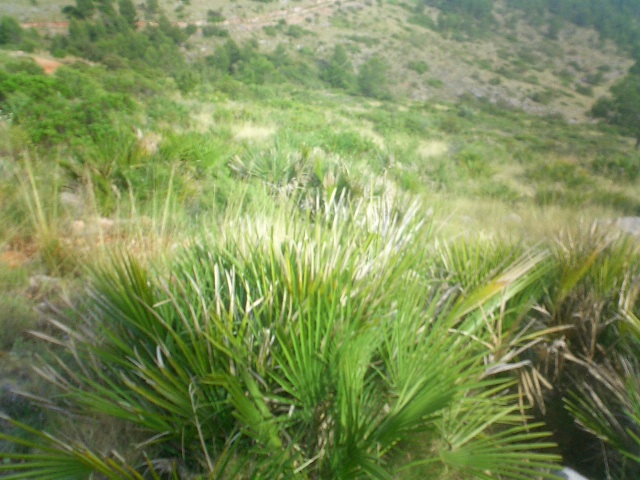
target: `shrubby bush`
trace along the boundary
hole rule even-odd
[[[49,434],[8,419],[0,439],[25,447],[23,452],[6,454],[0,470],[8,479],[31,478],[67,479],[70,471],[85,479],[98,472],[109,480],[178,477],[329,479],[439,478],[443,476],[524,480],[554,466],[556,456],[543,452],[550,446],[537,426],[527,422],[509,388],[514,384],[508,375],[490,375],[490,368],[501,366],[483,354],[502,318],[501,307],[528,288],[539,275],[539,258],[520,258],[464,295],[455,295],[429,273],[429,228],[416,218],[417,208],[408,209],[389,204],[364,203],[351,206],[335,198],[310,217],[284,208],[271,224],[234,219],[233,228],[215,229],[209,239],[191,241],[162,266],[147,267],[130,257],[114,256],[112,264],[94,274],[86,292],[52,327],[65,331],[54,347],[59,352],[41,370],[59,388],[60,396],[52,395],[57,411],[98,416],[136,432],[136,438],[119,438],[102,451],[80,442],[67,445],[59,428]],[[28,440],[20,442],[20,432],[32,434]]]
[[[12,45],[16,46],[22,41],[23,35],[23,31],[20,25],[16,19],[12,17],[8,16],[4,16],[0,18],[0,45]]]
[[[147,0],[144,7],[147,18],[151,18],[152,17],[159,12],[159,5],[158,0]]]
[[[10,61],[5,64],[4,68],[7,72],[16,74],[21,73],[33,75],[39,75],[44,74],[44,70],[31,58],[22,58],[15,61]]]
[[[230,76],[246,85],[255,85],[278,84],[288,82],[309,86],[317,86],[322,85],[318,77],[318,73],[314,65],[316,59],[307,57],[304,53],[290,54],[284,45],[279,44],[273,52],[266,54],[259,51],[256,42],[249,42],[239,45],[230,38],[211,55],[205,58],[204,64],[200,66],[203,77],[213,78],[224,82],[221,77]]]
[[[118,0],[119,13],[122,18],[124,18],[131,27],[134,28],[137,20],[137,14],[135,6],[131,0]]]
[[[391,99],[391,94],[389,88],[389,82],[387,78],[389,67],[385,60],[378,55],[374,55],[361,65],[358,72],[357,81],[359,91],[362,95],[382,100]]]
[[[355,76],[352,64],[345,47],[341,44],[337,44],[334,48],[333,53],[327,62],[321,67],[320,77],[332,87],[350,90],[355,86]]]
[[[493,6],[493,0],[424,0],[424,4],[431,4],[440,8],[443,12],[448,13],[454,12],[471,16],[479,21],[484,21],[492,18]]]
[[[530,0],[525,1],[515,0],[507,0],[507,5],[511,8],[519,9],[525,12],[525,18],[535,24],[539,24],[547,21],[549,25],[548,37],[555,38],[563,20],[582,27],[594,27],[602,37],[612,39],[621,47],[633,52],[640,44],[640,2],[633,0],[621,2],[616,0]]]
[[[614,84],[610,89],[611,95],[606,97],[602,97],[592,106],[591,113],[593,116],[602,118],[613,125],[619,126],[623,132],[636,136],[636,148],[640,148],[640,62],[636,62],[627,75]]]
[[[224,21],[225,19],[224,15],[218,10],[209,9],[207,12],[207,21],[212,23],[216,23]]]
[[[205,37],[210,37],[214,36],[221,37],[228,37],[229,33],[227,29],[216,25],[208,25],[203,27],[202,28],[202,35]]]
[[[0,70],[0,106],[3,111],[12,113],[13,123],[22,127],[28,134],[32,142],[37,145],[47,146],[62,143],[70,145],[94,140],[100,135],[113,130],[115,116],[130,114],[137,108],[128,95],[106,92],[91,75],[82,71],[82,67],[61,67],[53,77],[43,75],[39,72],[24,72],[10,73],[5,70]]]
[[[411,61],[407,64],[407,68],[408,68],[412,70],[421,75],[425,73],[429,70],[429,65],[424,61]]]
[[[157,77],[159,73],[158,69],[162,67],[163,75],[176,75],[184,69],[186,64],[178,46],[187,39],[188,35],[180,27],[172,25],[165,15],[160,16],[157,26],[149,26],[143,30],[137,31],[135,23],[137,18],[135,7],[130,0],[119,0],[119,11],[115,10],[110,2],[100,3],[97,14],[87,15],[72,15],[67,36],[58,35],[53,38],[50,45],[50,51],[57,56],[69,54],[98,62],[107,61],[112,68],[121,68],[126,65],[141,71],[147,70],[148,76]]]
[[[75,6],[69,5],[62,8],[62,12],[70,19],[89,19],[95,14],[96,8],[93,0],[76,0]],[[106,4],[110,4],[110,2],[102,2]]]

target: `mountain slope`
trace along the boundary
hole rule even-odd
[[[605,93],[612,84],[624,75],[632,63],[631,58],[610,40],[603,40],[596,30],[561,21],[553,23],[554,31],[550,33],[548,24],[531,25],[526,13],[497,2],[488,25],[483,29],[462,30],[445,26],[440,9],[428,6],[420,8],[409,2],[373,2],[369,0],[338,1],[333,0],[260,3],[248,0],[234,2],[193,0],[188,2],[163,1],[160,5],[173,21],[199,26],[188,42],[187,53],[191,58],[211,55],[227,38],[223,36],[204,36],[202,26],[213,25],[220,31],[226,30],[236,41],[253,40],[267,53],[282,44],[291,52],[300,52],[319,61],[328,59],[336,44],[344,46],[356,67],[375,54],[388,63],[391,89],[395,95],[419,101],[438,100],[454,100],[464,95],[471,95],[504,106],[538,114],[560,114],[570,121],[585,121],[587,112],[597,97]],[[27,25],[35,25],[43,32],[58,33],[61,25],[46,23],[64,20],[61,10],[68,1],[57,0],[34,6],[24,0],[12,0],[4,8]],[[138,8],[139,18],[157,18]]]

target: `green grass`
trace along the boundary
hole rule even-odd
[[[31,393],[1,392],[2,419],[2,471],[11,477],[90,478],[131,478],[197,475],[215,478],[412,478],[534,478],[557,460],[529,413],[552,429],[557,408],[593,446],[606,441],[606,456],[631,478],[636,470],[637,386],[630,381],[636,371],[623,360],[638,355],[630,332],[637,328],[637,247],[621,235],[605,231],[601,220],[640,213],[637,156],[629,140],[610,128],[588,123],[567,123],[559,115],[537,116],[471,96],[447,97],[452,78],[439,76],[447,65],[425,45],[446,46],[451,63],[470,46],[393,19],[404,7],[392,6],[383,26],[392,41],[381,42],[372,23],[366,35],[345,37],[345,29],[365,21],[356,8],[320,32],[317,21],[257,28],[249,45],[231,23],[227,29],[238,45],[195,35],[184,48],[192,63],[186,70],[167,76],[152,65],[107,58],[102,66],[78,62],[47,78],[30,63],[0,52],[0,103],[0,252],[27,258],[15,268],[0,262],[0,329],[1,379]],[[499,45],[499,62],[490,63],[481,40],[474,47],[482,56],[461,63],[506,70],[493,87],[518,89],[518,82],[535,82],[523,67],[535,61],[538,99],[542,103],[573,102],[547,73],[569,80],[579,66],[595,85],[603,79],[579,64],[563,69],[545,62],[576,48],[571,39],[563,48]],[[392,67],[386,80],[414,85],[413,101],[396,91],[394,101],[358,97],[345,90],[325,88],[318,74],[333,48],[337,31],[356,67],[375,52]],[[276,4],[220,5],[224,18],[270,14]],[[194,0],[180,14],[194,19],[205,3]],[[442,98],[425,102],[419,91],[425,84]],[[411,57],[394,54],[405,37],[411,46]],[[382,13],[382,5],[369,5],[369,21]],[[572,454],[564,440],[556,437],[558,453]],[[610,409],[605,418],[593,413],[600,401]],[[631,434],[611,420],[629,418]],[[37,352],[40,378],[28,370]],[[612,55],[611,73],[625,63]],[[275,50],[256,48],[265,38]],[[33,307],[48,310],[49,324]]]

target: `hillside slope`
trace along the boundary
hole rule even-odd
[[[506,7],[502,2],[495,2],[490,29],[464,31],[438,26],[440,10],[427,6],[419,13],[415,4],[407,1],[389,2],[365,0],[307,0],[264,3],[248,0],[232,2],[195,0],[182,2],[164,0],[158,3],[170,19],[183,25],[191,24],[199,27],[186,46],[186,54],[192,58],[210,55],[225,41],[225,36],[204,36],[202,27],[208,25],[227,31],[236,41],[253,40],[266,53],[283,44],[290,52],[303,52],[320,60],[328,58],[337,43],[345,47],[356,67],[375,54],[388,62],[392,93],[418,101],[439,100],[453,101],[464,95],[471,95],[504,106],[538,114],[561,114],[569,121],[585,121],[587,112],[597,97],[605,93],[612,84],[626,73],[633,61],[610,40],[603,40],[597,31],[564,22],[551,34],[547,25],[532,26],[523,12]],[[54,34],[64,31],[61,9],[71,1],[54,0],[45,4],[18,0],[10,0],[3,8],[8,14],[16,16],[26,26],[36,26],[40,31]],[[139,8],[139,20],[155,17],[145,14],[143,3]]]

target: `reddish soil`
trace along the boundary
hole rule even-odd
[[[59,67],[63,65],[61,62],[36,56],[32,57],[36,63],[43,68],[46,74],[53,74]]]
[[[26,254],[19,251],[9,250],[10,251],[0,252],[0,264],[1,264],[11,269],[16,269],[21,267],[27,263],[30,258]]]
[[[22,51],[16,51],[8,53],[13,57],[24,58],[30,57],[43,69],[45,73],[50,75],[54,73],[57,69],[63,65],[63,63],[59,61],[44,57],[30,54]]]

